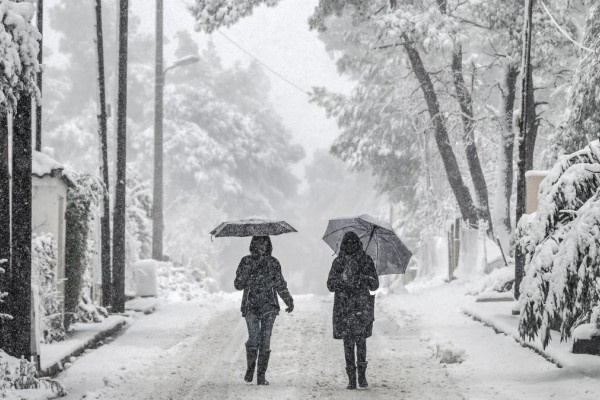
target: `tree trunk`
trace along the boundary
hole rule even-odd
[[[121,313],[125,312],[125,254],[126,248],[125,244],[126,226],[126,143],[127,91],[127,63],[128,19],[128,0],[119,0],[119,54],[118,77],[118,96],[117,105],[118,109],[117,122],[117,156],[116,181],[113,230],[113,277],[114,281],[113,306],[113,312]]]
[[[530,124],[528,120],[529,116],[529,97],[528,93],[532,84],[530,80],[531,76],[531,64],[530,60],[531,54],[532,18],[533,0],[526,0],[525,7],[525,20],[523,50],[523,60],[521,70],[522,85],[520,131],[518,153],[517,193],[516,216],[517,224],[525,212],[526,194],[526,183],[525,178],[527,154],[527,137]],[[525,257],[524,249],[517,243],[515,250],[515,272],[514,295],[517,300],[520,296],[520,285],[524,275]]]
[[[535,102],[535,98],[533,80],[531,68],[529,70],[529,81],[530,83],[527,90],[527,121],[526,152],[525,170],[528,171],[533,170],[534,164],[535,146],[539,124],[539,120],[537,116],[537,111]]]
[[[110,184],[109,179],[108,156],[107,127],[106,96],[106,88],[104,58],[103,36],[102,13],[101,0],[96,0],[95,8],[96,20],[96,39],[98,63],[99,110],[98,121],[99,136],[101,155],[101,165],[100,170],[105,188],[103,199],[103,215],[101,219],[101,257],[102,279],[102,305],[106,307],[110,306],[112,301],[111,243],[110,220],[110,203],[109,192]]]
[[[500,141],[496,194],[494,208],[494,227],[504,249],[508,251],[512,228],[510,208],[514,178],[513,158],[515,134],[513,128],[513,116],[516,94],[517,78],[519,74],[519,68],[515,65],[507,65],[504,72],[504,93],[502,97],[503,105],[503,114],[500,119],[500,123],[502,131]]]
[[[10,354],[17,357],[24,356],[28,359],[32,356],[31,324],[32,298],[32,271],[31,267],[32,219],[32,109],[31,96],[22,94],[17,103],[17,111],[14,119],[13,140],[13,151],[12,162],[13,166],[12,203],[12,221],[11,225],[12,237],[12,258],[8,273],[10,282],[7,301],[10,305],[8,309],[13,318],[10,324],[11,337],[9,346],[5,349]]]
[[[466,86],[463,75],[462,64],[462,47],[458,43],[452,56],[452,65],[453,79],[458,101],[460,106],[464,132],[463,141],[465,148],[465,152],[479,207],[481,208],[481,218],[488,222],[487,232],[493,236],[493,228],[489,204],[489,196],[486,182],[479,158],[474,136],[473,112],[472,97]]]
[[[36,134],[35,147],[36,151],[42,151],[42,110],[41,97],[40,101],[36,103],[36,126],[35,130]],[[37,26],[39,31],[42,36],[39,42],[39,47],[38,60],[41,65],[43,61],[43,18],[44,14],[43,9],[43,0],[37,0]],[[37,85],[39,89],[41,96],[42,90],[42,70],[37,74]]]
[[[10,191],[8,139],[8,116],[5,114],[0,116],[0,260],[4,260],[0,266],[6,273],[0,273],[0,293],[6,293],[9,287],[9,274],[8,274],[11,249],[10,232]],[[5,349],[7,340],[10,336],[10,332],[8,330],[7,321],[0,320],[0,348]],[[0,300],[0,314],[6,314],[9,312],[7,308],[9,304],[8,299]]]
[[[470,193],[467,187],[464,183],[456,158],[450,142],[444,119],[439,108],[439,102],[429,75],[424,66],[419,53],[410,43],[406,43],[404,46],[413,70],[418,79],[427,104],[428,110],[433,123],[435,138],[438,149],[440,153],[451,188],[454,194],[460,210],[463,219],[471,225],[475,227],[478,223],[477,212]]]
[[[163,87],[164,83],[163,50],[163,0],[156,0],[156,37],[155,82],[155,117],[154,121],[155,125],[154,138],[154,172],[153,195],[153,214],[152,259],[161,261],[163,257],[163,175]]]

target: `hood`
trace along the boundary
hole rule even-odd
[[[354,232],[348,232],[344,234],[340,247],[340,255],[351,255],[363,250],[362,244],[358,235]]]
[[[253,236],[250,245],[250,251],[251,255],[260,256],[266,256],[264,255],[270,256],[272,252],[273,247],[269,236]],[[261,248],[264,243],[266,250],[262,255],[259,249]]]

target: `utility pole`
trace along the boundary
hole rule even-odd
[[[107,122],[106,97],[106,91],[104,55],[102,15],[102,0],[95,0],[96,28],[96,38],[98,65],[99,110],[98,117],[98,131],[99,135],[101,163],[100,170],[104,185],[103,208],[103,215],[101,219],[101,258],[102,292],[102,305],[106,307],[110,306],[112,302],[112,280],[111,257],[110,207],[109,189],[110,189],[108,161]]]
[[[153,211],[152,215],[153,221],[152,252],[152,258],[161,262],[163,258],[163,243],[164,223],[163,200],[163,101],[164,80],[165,76],[163,61],[163,0],[156,0],[156,39],[155,62],[155,102],[154,125],[154,172],[153,195]]]
[[[119,0],[119,35],[118,88],[117,111],[117,159],[113,230],[113,277],[114,287],[112,308],[113,312],[121,313],[125,312],[125,252],[126,216],[126,146],[127,86],[127,54],[128,32],[128,0]]]
[[[42,87],[42,72],[41,68],[37,75],[37,85],[39,89],[40,93],[40,100],[36,102],[36,125],[35,130],[36,134],[35,141],[35,147],[36,151],[42,151],[42,105],[41,101]],[[43,8],[43,0],[37,0],[37,27],[41,35],[39,46],[38,61],[41,66],[43,59],[43,14],[44,16]]]
[[[522,85],[521,92],[521,108],[518,150],[517,194],[516,213],[517,224],[525,212],[526,200],[526,180],[527,138],[529,124],[528,117],[529,99],[528,94],[532,86],[531,59],[532,25],[533,0],[526,0],[525,7],[523,46],[521,74]],[[515,272],[514,295],[517,300],[520,296],[520,285],[524,275],[525,257],[524,249],[517,242],[515,250]]]

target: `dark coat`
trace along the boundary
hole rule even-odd
[[[268,237],[253,237],[250,248],[251,254],[242,258],[237,269],[234,287],[238,290],[244,290],[241,307],[242,316],[246,316],[247,312],[260,316],[270,312],[279,312],[280,308],[277,293],[282,298],[287,307],[293,306],[293,299],[287,288],[287,283],[283,277],[279,261],[271,255],[272,247]],[[268,241],[266,251],[261,253],[257,245],[259,240]]]
[[[368,292],[378,290],[379,282],[374,263],[371,257],[364,252],[359,241],[359,248],[351,252],[344,251],[345,246],[341,246],[340,255],[334,260],[328,277],[327,286],[330,292],[334,292],[333,323],[333,335],[335,339],[342,339],[347,337],[360,338],[367,338],[371,336],[374,317],[374,297]]]

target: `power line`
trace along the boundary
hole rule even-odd
[[[219,30],[216,31],[232,44],[242,51],[263,67],[282,80],[291,86],[298,90],[307,95],[311,95],[311,93],[305,90],[284,76],[279,73],[252,54],[243,47],[228,36]]]
[[[543,1],[544,0],[539,0],[542,5],[545,11],[553,23],[556,27],[564,36],[578,47],[589,52],[594,53],[596,52],[592,49],[587,47],[574,40],[558,23],[550,12],[549,10]]]

